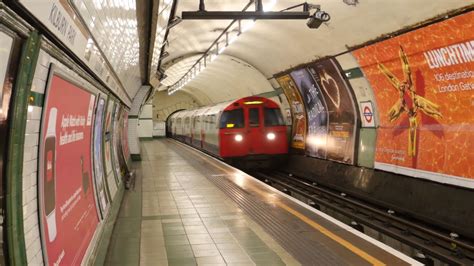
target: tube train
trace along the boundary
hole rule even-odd
[[[263,166],[269,166],[265,162],[269,163],[284,160],[288,152],[287,129],[283,119],[281,111],[277,103],[269,99],[260,97],[246,97],[234,101],[222,103],[197,109],[180,111],[171,115],[167,122],[167,127],[171,137],[200,149],[233,164],[252,167],[255,162],[263,163]]]

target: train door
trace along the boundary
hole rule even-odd
[[[251,141],[248,142],[249,154],[260,154],[265,153],[264,145],[266,140],[263,132],[263,125],[262,106],[253,106],[248,108],[247,109],[248,124],[247,127],[247,139]]]

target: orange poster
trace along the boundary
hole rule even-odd
[[[474,12],[469,12],[358,50],[353,53],[374,90],[380,115],[380,126],[377,137],[376,168],[462,186],[474,187],[474,22]]]
[[[297,149],[305,149],[306,127],[307,122],[306,119],[306,112],[301,97],[295,84],[291,77],[287,75],[280,77],[277,80],[281,86],[287,98],[290,105],[293,119],[292,126],[292,130],[291,147]]]

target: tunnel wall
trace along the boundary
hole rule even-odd
[[[160,123],[166,122],[167,118],[174,112],[178,110],[185,109],[193,109],[201,105],[187,93],[180,92],[170,95],[168,95],[166,91],[157,92],[153,100],[153,121],[156,122],[162,122]]]
[[[474,184],[473,165],[473,143],[472,117],[465,112],[472,108],[474,58],[473,11],[463,11],[448,18],[444,16],[413,28],[390,34],[335,57],[329,57],[285,71],[276,75],[290,102],[293,116],[292,151],[287,171],[311,178],[316,182],[407,215],[473,238],[472,215],[474,211],[468,202],[472,195]],[[345,86],[351,93],[357,111],[355,140],[351,146],[355,160],[351,161],[328,156],[319,150],[327,151],[332,148],[328,140],[311,142],[311,134],[318,137],[318,129],[325,132],[321,138],[336,138],[338,144],[347,144],[351,135],[347,127],[348,121],[337,121],[340,129],[333,132],[324,127],[333,123],[323,119],[331,118],[327,108]],[[339,73],[327,68],[327,61],[337,62]],[[410,143],[410,132],[417,133]],[[339,86],[326,87],[331,82]],[[304,137],[304,141],[298,140],[298,134]]]
[[[473,35],[462,29],[471,29],[474,12],[471,11],[379,41],[373,41],[368,45],[336,57],[329,57],[282,72],[276,76],[286,95],[293,103],[293,150],[299,150],[308,156],[353,165],[378,169],[463,187],[474,188],[474,168],[466,162],[474,160],[471,153],[474,134],[471,129],[473,122],[470,116],[463,116],[459,111],[469,109],[471,105],[473,77],[472,48]],[[410,81],[404,92],[397,86],[401,86]],[[457,155],[459,160],[452,160]]]
[[[22,52],[20,56],[13,58],[11,64],[19,65],[17,75],[9,80],[14,88],[10,105],[12,110],[8,121],[10,134],[1,136],[7,138],[6,192],[6,218],[2,227],[6,236],[6,263],[13,265],[72,264],[89,263],[96,258],[106,231],[110,232],[122,198],[124,187],[124,178],[130,169],[130,151],[128,143],[128,107],[115,96],[114,90],[107,87],[88,69],[50,39],[39,33],[15,13],[0,3],[0,30],[18,38]]]
[[[105,93],[98,89],[96,84],[91,84],[52,55],[47,50],[52,51],[51,47],[41,50],[39,56],[32,87],[32,91],[37,98],[50,98],[54,95],[47,95],[45,90],[48,86],[48,76],[51,70],[51,64],[62,72],[66,73],[73,81],[83,84],[95,97],[93,105],[91,127],[98,121],[99,115],[105,118],[100,121],[99,127],[107,131],[99,140],[99,147],[92,144],[92,138],[81,144],[91,147],[91,153],[83,155],[92,163],[97,162],[104,163],[99,170],[93,165],[89,165],[91,186],[96,185],[87,189],[95,193],[86,193],[84,197],[94,197],[89,202],[95,204],[91,220],[93,224],[83,227],[81,233],[87,232],[83,237],[89,234],[90,243],[86,243],[86,249],[81,250],[83,256],[87,256],[87,252],[97,244],[99,234],[102,229],[102,221],[108,217],[111,202],[119,203],[120,199],[116,197],[118,191],[123,189],[123,175],[128,168],[129,154],[126,134],[126,130],[127,111]],[[25,138],[23,189],[24,196],[23,200],[25,241],[27,260],[34,265],[43,263],[43,254],[47,254],[45,246],[50,245],[45,243],[41,244],[41,239],[47,239],[44,229],[48,223],[44,223],[42,228],[37,216],[42,217],[38,212],[39,201],[38,186],[39,171],[38,171],[41,149],[37,139],[40,138],[42,119],[43,107],[39,101],[37,106],[33,106],[29,112],[26,126],[27,130]],[[61,150],[57,150],[57,163],[62,156],[73,159],[64,163],[70,164],[79,159],[70,154],[64,154],[67,150],[63,149],[63,153],[59,154]],[[99,97],[103,101],[104,107],[108,105],[108,110],[97,114]],[[56,198],[62,194],[60,186],[56,183]],[[98,157],[92,157],[96,149],[100,149]],[[61,231],[57,231],[57,237],[61,237]],[[61,105],[71,105],[72,103],[65,102]],[[63,230],[74,230],[66,226]],[[63,238],[70,233],[63,232]],[[94,136],[95,132],[90,132],[90,137]],[[74,170],[69,170],[70,174],[74,175]],[[71,207],[70,211],[74,213],[75,208]],[[99,188],[99,183],[106,187]],[[68,168],[73,168],[73,165],[68,165]],[[49,259],[54,258],[51,253]],[[56,102],[55,106],[60,110]],[[56,247],[50,247],[52,251]],[[106,206],[101,206],[102,202]]]

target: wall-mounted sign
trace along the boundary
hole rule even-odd
[[[375,116],[372,102],[368,101],[366,102],[361,102],[360,105],[360,111],[361,115],[362,127],[375,127]]]

